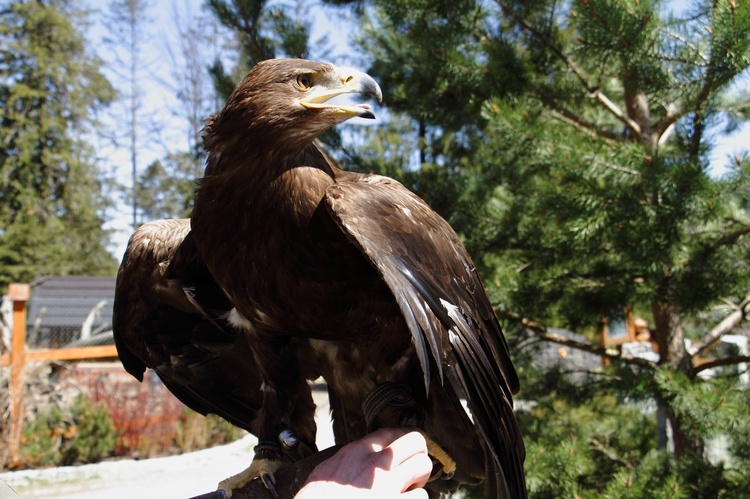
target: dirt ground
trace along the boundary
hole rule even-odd
[[[0,479],[12,488],[23,499],[41,499],[45,498],[66,499],[185,499],[215,490],[218,482],[246,468],[251,462],[256,439],[249,435],[233,443],[186,454],[153,459],[135,460],[119,460],[79,466],[0,473]],[[318,426],[317,446],[322,449],[333,445],[333,440],[327,396],[324,391],[314,390],[313,394],[317,405],[316,419]],[[15,499],[11,492],[3,488],[0,481],[0,499]]]

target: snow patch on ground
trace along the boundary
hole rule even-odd
[[[180,455],[142,460],[118,460],[78,466],[62,467],[40,470],[24,470],[0,474],[0,479],[6,482],[24,499],[47,498],[65,498],[88,499],[105,497],[114,499],[135,497],[139,499],[174,498],[184,499],[214,490],[219,481],[242,470],[249,465],[257,439],[250,434],[237,441],[226,445]]]
[[[38,470],[28,470],[0,473],[0,480],[7,483],[24,499],[179,499],[185,499],[215,490],[220,481],[247,468],[252,460],[256,438],[250,434],[230,444],[180,455],[140,460],[125,459],[78,466],[62,467]],[[313,387],[313,397],[317,406],[316,421],[318,427],[317,444],[320,450],[334,445],[327,393],[319,387]],[[12,495],[4,491],[0,482],[0,499],[12,499]]]

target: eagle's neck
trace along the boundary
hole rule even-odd
[[[313,144],[297,155],[280,158],[249,158],[232,162],[231,168],[218,168],[200,181],[190,225],[201,255],[214,276],[230,296],[246,293],[247,283],[261,283],[268,288],[262,296],[273,296],[280,292],[273,281],[272,269],[301,265],[300,259],[305,258],[304,249],[309,246],[308,225],[328,186],[333,183],[335,173],[318,149]]]
[[[196,204],[192,218],[217,215],[217,210],[226,211],[221,205],[227,206],[238,200],[243,206],[244,213],[263,210],[265,205],[271,204],[282,209],[287,205],[302,213],[306,213],[305,204],[314,201],[315,206],[324,194],[327,187],[332,184],[335,173],[321,152],[313,143],[294,154],[279,155],[272,152],[267,152],[269,148],[240,151],[223,151],[209,155],[205,176],[200,181],[196,196]],[[241,217],[242,213],[236,213],[230,218]]]

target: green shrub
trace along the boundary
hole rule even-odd
[[[86,463],[97,462],[104,458],[114,454],[117,437],[117,431],[104,403],[100,402],[95,404],[85,395],[81,394],[76,399],[71,409],[71,414],[75,429],[75,435],[69,440],[63,453],[62,464]]]
[[[96,462],[114,453],[117,431],[103,403],[94,404],[86,395],[79,395],[71,407],[65,412],[57,407],[31,421],[27,422],[23,431],[21,445],[19,452],[21,460],[27,467],[39,467]]]
[[[26,424],[22,432],[21,445],[19,449],[19,457],[24,464],[30,467],[41,467],[58,465],[62,455],[61,451],[63,439],[66,431],[66,424],[61,410],[56,407]]]

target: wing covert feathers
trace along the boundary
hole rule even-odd
[[[121,361],[128,372],[141,381],[146,368],[153,369],[173,394],[192,409],[203,414],[215,413],[237,426],[252,432],[260,406],[260,379],[253,362],[253,351],[225,319],[232,306],[204,266],[191,237],[189,220],[160,220],[142,225],[131,238],[118,273],[115,295],[113,326],[115,341]]]

